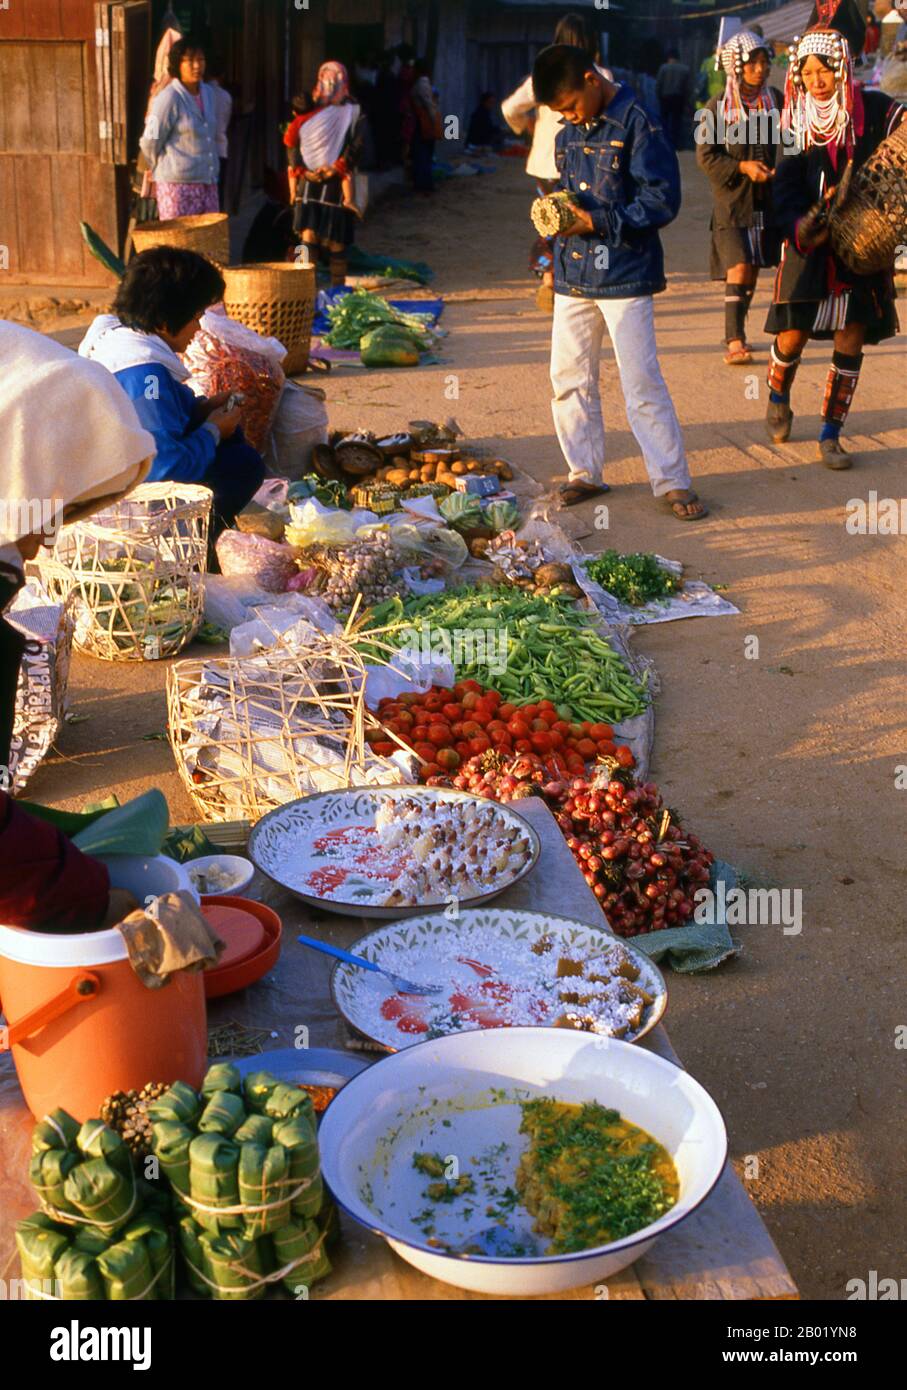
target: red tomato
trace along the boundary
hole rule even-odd
[[[577,740],[581,739],[584,736],[583,731],[583,725],[576,723],[571,723],[569,727],[571,737]]]
[[[596,723],[591,726],[589,730],[589,736],[597,742],[604,740],[609,740],[613,738],[613,730],[612,726],[602,723]]]
[[[474,737],[469,740],[469,746],[471,751],[471,755],[475,756],[485,752],[491,748],[491,741],[484,732],[479,735]]]
[[[553,727],[558,732],[566,739],[570,733],[571,726],[567,721],[561,720],[557,720]]]
[[[517,713],[517,707],[510,703],[505,702],[500,705],[497,712],[499,717],[502,721],[508,721]]]
[[[616,754],[616,746],[612,739],[603,739],[598,742],[598,749],[600,757],[613,756]]]
[[[495,741],[500,737],[508,733],[507,724],[500,720],[491,720],[486,727],[486,731],[491,738]]]
[[[444,702],[438,695],[430,694],[425,697],[423,704],[423,708],[427,711],[432,713],[440,711],[442,709]]]
[[[541,754],[550,752],[552,746],[549,732],[534,731],[531,735],[531,746],[533,751]]]
[[[539,711],[556,711],[556,707],[553,702],[547,699],[544,699],[539,702]]]
[[[433,692],[445,703],[453,701],[454,697],[453,691],[447,688],[442,688],[436,687]]]
[[[588,738],[591,727],[591,723],[588,721],[583,721],[581,725],[582,735],[580,735],[584,738]]]
[[[585,738],[578,741],[577,748],[577,752],[587,760],[595,757],[597,753],[597,748],[595,743],[589,738]]]
[[[460,701],[465,711],[473,712],[479,703],[479,695],[474,691],[466,691],[462,696]]]
[[[492,703],[496,710],[502,703],[502,697],[500,693],[494,689],[490,689],[485,692],[483,699]]]
[[[443,777],[444,770],[439,763],[431,762],[424,765],[420,770],[420,779],[425,782],[432,778]]]
[[[412,729],[415,722],[413,714],[407,710],[401,710],[396,719],[396,723],[401,730],[408,731]]]
[[[549,732],[548,737],[553,750],[558,750],[564,746],[564,741],[563,737],[558,731],[553,729]]]
[[[461,758],[459,754],[452,748],[443,748],[438,752],[437,759],[439,764],[444,770],[449,772],[454,771],[460,766]]]
[[[519,712],[521,717],[528,722],[537,717],[539,711],[537,704],[529,704],[522,707]]]
[[[511,735],[516,739],[523,739],[527,738],[530,732],[530,727],[528,722],[518,714],[508,722],[508,729]]]
[[[540,733],[547,733],[550,727],[549,722],[540,716],[532,720],[530,727],[531,732]]]
[[[456,752],[460,755],[461,759],[467,759],[471,756],[470,745],[469,741],[463,740],[456,743],[455,746]]]
[[[432,724],[429,728],[428,740],[439,749],[451,745],[451,730],[447,724],[436,723],[438,724]]]
[[[410,734],[413,741],[427,742],[428,738],[429,730],[429,725],[423,722],[419,722],[411,729]]]
[[[462,721],[455,721],[451,727],[452,736],[456,740],[463,737],[463,729],[464,727]]]
[[[429,763],[433,763],[436,755],[437,750],[433,743],[420,741],[414,744],[414,750],[417,756]]]
[[[529,753],[533,751],[533,746],[529,739],[525,738],[515,740],[514,749],[516,753]]]
[[[624,768],[632,768],[635,764],[635,758],[630,748],[627,745],[617,746],[616,755],[620,766]]]
[[[464,721],[462,728],[463,738],[468,740],[479,735],[484,734],[485,731],[481,723],[473,719]]]
[[[508,752],[513,750],[513,742],[509,734],[504,734],[494,739],[494,744],[497,749],[502,752]]]
[[[415,692],[405,692],[398,696],[397,701],[403,708],[408,708],[416,704],[420,697]]]
[[[448,703],[443,706],[442,711],[445,717],[449,722],[453,723],[462,719],[463,715],[463,707],[458,703]]]
[[[480,696],[483,692],[483,686],[478,682],[472,679],[468,679],[460,683],[460,684],[464,690],[475,693]]]

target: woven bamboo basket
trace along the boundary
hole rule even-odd
[[[307,367],[315,311],[316,289],[315,269],[311,266],[297,266],[288,262],[269,262],[226,267],[223,272],[226,283],[224,303],[228,315],[265,336],[277,338],[287,348],[287,356],[282,365],[287,377],[302,372]]]
[[[308,647],[284,648],[275,633],[275,647],[259,657],[190,659],[175,663],[167,672],[168,724],[169,737],[181,779],[204,820],[223,821],[245,818],[254,821],[270,810],[311,793],[357,785],[384,785],[406,781],[399,765],[372,752],[366,742],[365,667],[351,644],[338,634],[325,635]]]
[[[851,269],[860,274],[871,274],[892,270],[900,246],[907,244],[907,122],[903,122],[854,175],[850,198],[841,209],[833,209],[830,218],[832,244],[837,255]]]
[[[230,258],[229,216],[225,213],[207,213],[180,217],[166,221],[150,221],[139,224],[133,229],[132,239],[138,253],[160,245],[175,246],[205,255],[222,267],[228,263]]]
[[[53,596],[62,598],[72,586],[76,592],[75,646],[88,654],[104,660],[154,660],[175,656],[196,633],[203,617],[209,519],[213,495],[209,489],[195,484],[153,483],[137,487],[128,497],[90,519],[62,528],[51,556],[36,562],[42,581]]]

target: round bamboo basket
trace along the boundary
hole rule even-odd
[[[833,248],[841,260],[853,271],[866,275],[892,270],[900,247],[907,245],[907,122],[903,122],[891,136],[880,144],[874,153],[854,175],[850,197],[842,208],[833,210],[830,217],[830,228]]]
[[[133,229],[133,242],[138,253],[160,245],[168,245],[194,251],[207,256],[220,266],[226,265],[230,258],[229,216],[225,213],[208,213],[181,217],[166,221],[151,221],[139,224]]]
[[[176,655],[194,635],[203,620],[209,519],[213,495],[205,486],[166,482],[141,485],[126,497],[92,517],[61,528],[52,555],[35,562],[46,590],[58,600],[71,590],[75,593],[75,647],[102,660],[156,660]]]
[[[304,371],[308,362],[316,300],[315,269],[286,262],[267,262],[226,267],[223,272],[226,285],[224,303],[227,315],[263,335],[276,338],[288,349],[283,368],[288,377]]]

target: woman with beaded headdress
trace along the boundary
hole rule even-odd
[[[777,266],[781,240],[773,215],[772,192],[782,105],[782,93],[767,84],[772,58],[770,44],[760,35],[744,29],[719,48],[715,64],[727,74],[724,95],[713,97],[699,115],[696,134],[697,163],[711,181],[712,199],[710,277],[725,284],[725,363],[736,366],[752,363],[752,353],[746,341],[746,320],[761,266]]]
[[[774,189],[775,210],[786,237],[766,329],[774,335],[768,380],[770,391],[765,428],[774,443],[788,439],[792,426],[791,388],[808,339],[832,340],[834,349],[826,386],[818,448],[820,460],[831,469],[849,468],[852,460],[838,439],[857,387],[865,344],[874,345],[898,332],[892,269],[866,276],[852,271],[836,255],[829,240],[828,215],[834,198],[843,202],[852,172],[862,166],[907,114],[905,108],[881,94],[855,87],[850,45],[838,29],[816,27],[795,40],[791,53],[782,127],[793,149],[779,162]]]

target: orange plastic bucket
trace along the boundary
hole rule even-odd
[[[207,1035],[204,974],[177,972],[163,989],[147,989],[132,970],[121,934],[115,930],[61,936],[0,925],[0,990],[7,1027],[6,1037],[28,1108],[38,1118],[60,1105],[81,1121],[96,1116],[103,1099],[114,1091],[142,1087],[147,1081],[182,1079],[198,1087],[206,1069]],[[114,886],[130,888],[138,898],[176,886],[190,888],[186,873],[171,861],[124,856],[106,859]]]

